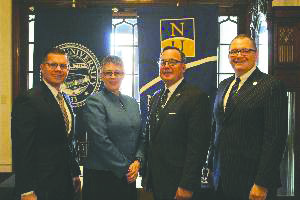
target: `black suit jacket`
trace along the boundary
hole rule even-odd
[[[72,116],[72,128],[71,133],[67,135],[63,116],[58,103],[49,89],[42,81],[40,87],[31,89],[24,94],[17,97],[13,105],[11,122],[12,128],[12,137],[13,159],[15,175],[15,190],[18,197],[25,192],[34,191],[38,194],[38,199],[62,199],[67,200],[71,198],[72,194],[72,177],[80,175],[79,165],[75,159],[75,154],[72,137],[74,132],[74,122],[75,122],[70,100],[65,93],[64,97]]]
[[[144,177],[144,186],[148,189],[153,189],[157,197],[162,198],[174,198],[177,188],[180,187],[193,191],[200,188],[201,178],[201,170],[205,162],[211,134],[210,129],[209,104],[208,96],[197,88],[189,85],[182,81],[170,98],[165,107],[161,112],[158,121],[156,115],[157,105],[162,94],[163,90],[156,93],[151,104],[147,134],[148,141],[146,145],[147,156],[146,166],[147,168]]]
[[[233,76],[221,82],[217,92],[214,105],[213,116],[215,127],[215,132],[214,141],[210,149],[211,153],[210,157],[213,164],[214,184],[216,188],[221,184],[224,191],[227,195],[235,196],[247,200],[251,189],[254,183],[272,190],[280,186],[280,179],[279,168],[286,142],[287,132],[287,94],[284,86],[282,82],[274,79],[272,76],[265,74],[256,69],[245,82],[239,90],[237,95],[233,97],[231,107],[224,112],[223,104],[223,100],[227,90],[234,77]]]

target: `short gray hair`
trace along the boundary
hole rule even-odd
[[[112,55],[109,55],[102,59],[101,64],[100,71],[102,71],[103,67],[107,64],[111,63],[115,65],[120,65],[118,66],[124,67],[122,59],[120,57]]]

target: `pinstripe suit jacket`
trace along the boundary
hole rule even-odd
[[[226,195],[233,195],[243,199],[248,199],[251,188],[254,183],[269,189],[274,189],[280,186],[280,164],[285,146],[287,134],[287,97],[285,88],[281,81],[276,80],[271,76],[263,73],[257,68],[250,76],[238,91],[239,95],[232,97],[232,106],[228,108],[224,113],[223,100],[227,90],[234,77],[233,76],[221,82],[218,89],[215,100],[213,114],[213,118],[215,133],[214,140],[211,147],[211,156],[213,159],[213,182],[216,189],[220,183]]]

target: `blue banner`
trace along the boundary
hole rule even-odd
[[[98,68],[101,66],[99,60],[110,53],[110,36],[112,28],[112,11],[110,6],[105,8],[36,8],[34,59],[34,86],[40,82],[39,66],[42,61],[42,57],[45,51],[53,47],[59,47],[68,52],[70,63],[70,71],[64,85],[64,90],[71,98],[76,112],[84,105],[86,97],[93,93],[98,91],[100,86],[99,73]]]
[[[217,66],[217,50],[219,38],[218,35],[218,9],[216,5],[200,6],[189,7],[144,7],[138,9],[139,51],[139,79],[141,98],[141,108],[143,120],[145,120],[147,111],[148,97],[153,95],[154,92],[163,87],[163,83],[159,76],[159,67],[157,63],[162,49],[166,46],[175,46],[183,50],[187,57],[185,77],[186,81],[197,86],[206,92],[213,100],[216,89],[217,79],[216,80]]]

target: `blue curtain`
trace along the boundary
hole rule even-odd
[[[151,95],[157,90],[163,86],[162,82],[152,81],[159,76],[159,67],[157,63],[161,50],[166,43],[167,39],[171,40],[177,37],[185,37],[184,42],[178,46],[181,49],[195,51],[194,55],[187,56],[187,66],[189,67],[185,73],[185,79],[189,82],[197,86],[206,92],[213,101],[216,88],[217,56],[217,48],[219,39],[218,35],[218,7],[215,5],[197,5],[190,7],[143,7],[138,9],[139,51],[139,81],[141,96],[141,109],[143,120],[145,120],[147,109],[147,95]],[[172,46],[177,46],[176,43],[171,43]],[[192,41],[190,44],[185,41]]]

